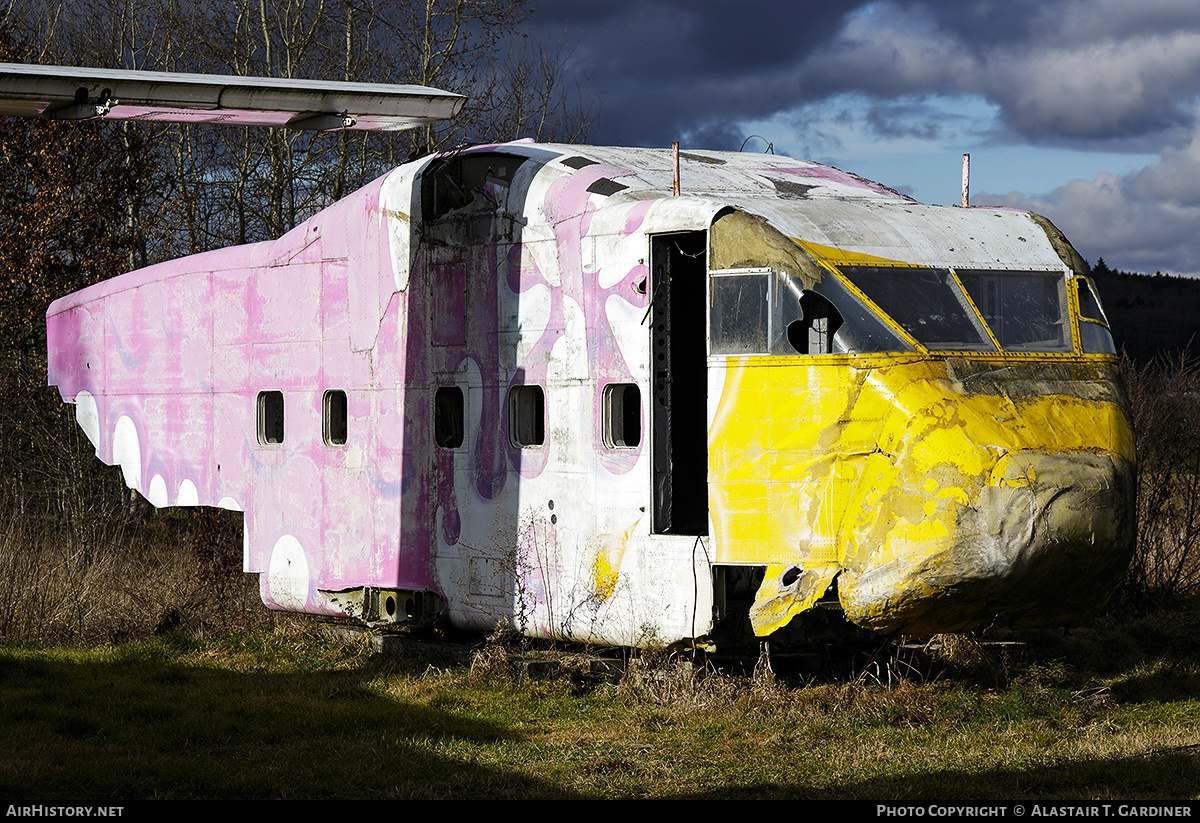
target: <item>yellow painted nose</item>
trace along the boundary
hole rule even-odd
[[[1022,452],[1005,455],[992,473],[992,483],[980,490],[974,504],[959,513],[954,543],[934,556],[904,555],[860,572],[844,571],[839,578],[839,596],[847,617],[859,626],[920,636],[970,628],[1001,614],[1015,625],[1065,625],[1079,622],[1094,613],[1108,597],[1128,562],[1134,543],[1134,472],[1131,463],[1119,455],[1100,453],[1056,454]]]

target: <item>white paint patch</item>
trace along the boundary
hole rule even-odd
[[[141,469],[142,459],[138,434],[134,423],[128,416],[122,415],[117,422],[114,430],[113,445],[113,462],[121,467],[124,481],[128,488],[142,491]]]
[[[233,498],[227,496],[221,498],[216,505],[220,508],[233,511],[244,511],[241,505]]]
[[[277,541],[272,551],[268,572],[268,587],[272,600],[282,608],[299,611],[304,609],[308,598],[310,575],[306,556],[298,540],[293,535],[283,535]]]
[[[169,505],[169,499],[165,481],[161,474],[156,473],[151,479],[147,496],[152,505],[158,508],[163,508]]]
[[[724,365],[717,367],[710,366],[708,370],[707,420],[709,429],[713,426],[720,404],[725,392],[728,372]],[[731,386],[730,391],[736,390],[736,386]]]
[[[519,313],[517,320],[522,342],[530,346],[539,339],[549,323],[552,305],[552,290],[544,284],[536,284],[515,298],[510,297],[518,309]],[[518,353],[518,362],[522,362],[527,354],[527,350]]]
[[[180,485],[176,500],[176,506],[199,506],[198,492],[194,483],[189,479],[184,479]]]
[[[410,215],[394,207],[411,201],[413,174],[394,173],[390,175],[380,188],[380,202],[383,206],[389,242],[389,249],[393,267],[394,286],[397,291],[406,291],[408,283],[411,265],[410,238],[412,228]]]
[[[564,296],[562,302],[565,333],[554,342],[548,373],[559,378],[566,378],[576,375],[588,375],[589,369],[587,347],[587,319],[580,304],[571,297]]]
[[[79,392],[75,398],[77,422],[99,454],[100,429],[99,413],[95,398],[85,390]]]

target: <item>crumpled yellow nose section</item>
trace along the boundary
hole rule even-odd
[[[1112,362],[1044,356],[1013,360],[901,356],[870,358],[834,357],[728,359],[719,403],[709,431],[709,503],[717,562],[767,567],[750,614],[756,634],[767,635],[813,605],[840,569],[839,592],[847,617],[861,626],[888,631],[955,631],[1017,606],[1023,614],[1063,615],[1063,602],[1101,605],[1116,584],[1131,547],[1133,448],[1127,403]],[[1048,571],[1070,598],[1039,582],[1035,597],[1026,597],[1016,582]],[[953,609],[933,604],[949,599],[960,601]],[[1079,564],[1096,574],[1080,575]]]

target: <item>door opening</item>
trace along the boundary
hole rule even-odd
[[[653,397],[651,418],[653,453],[653,532],[692,535],[708,534],[707,477],[707,352],[706,317],[707,231],[694,231],[653,236],[651,243],[652,284],[651,325],[651,354],[653,366]]]

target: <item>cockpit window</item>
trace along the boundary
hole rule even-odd
[[[779,355],[900,352],[914,349],[886,320],[885,314],[930,350],[994,352],[999,348],[1005,352],[1073,353],[1069,294],[1073,288],[1078,301],[1080,342],[1085,353],[1113,353],[1114,347],[1103,310],[1088,279],[1053,271],[937,268],[899,265],[895,266],[840,266],[837,271],[869,298],[869,303],[852,291],[842,278],[830,272],[809,290],[800,278],[769,268],[710,270],[710,353],[716,355],[759,354]]]
[[[994,344],[947,269],[906,267],[845,266],[840,269],[862,292],[922,344],[932,349],[964,351],[995,351]]]
[[[1111,354],[1115,353],[1115,345],[1108,327],[1106,316],[1090,282],[1085,278],[1078,276],[1074,279],[1080,315],[1079,325],[1081,346],[1084,353],[1096,353]]]
[[[1052,352],[1067,352],[1072,351],[1064,275],[1060,272],[973,270],[956,269],[955,272],[1002,348],[1007,351]]]
[[[1081,316],[1087,319],[1098,321],[1107,325],[1107,319],[1089,281],[1082,277],[1076,277],[1075,280]]]
[[[491,210],[497,206],[496,198],[500,190],[506,191],[518,169],[526,158],[507,154],[491,152],[451,155],[433,160],[422,175],[422,209],[426,220],[433,220],[474,203],[480,198]]]
[[[800,278],[768,268],[719,270],[710,272],[710,352],[715,355],[750,354],[768,354],[779,355],[911,351],[912,347],[894,332],[831,274],[813,289],[806,291]]]
[[[770,333],[769,300],[773,271],[769,269],[735,269],[712,273],[710,295],[710,352],[716,354],[767,353]]]
[[[832,335],[832,353],[856,353],[909,352],[913,350],[912,345],[903,339],[857,297],[851,293],[836,276],[829,274],[813,288],[813,293],[822,298],[837,310],[841,322]]]

